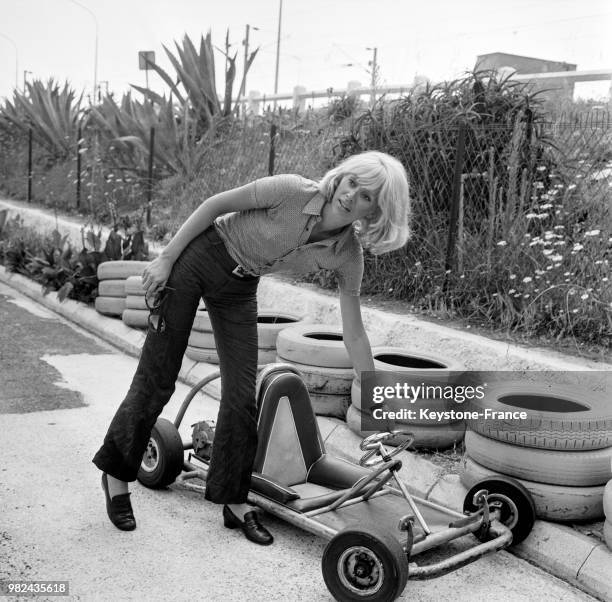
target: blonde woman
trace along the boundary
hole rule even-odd
[[[255,395],[257,364],[257,287],[260,275],[276,272],[303,274],[326,268],[337,274],[344,342],[357,374],[375,369],[370,346],[362,321],[359,298],[363,269],[363,247],[378,255],[402,247],[408,239],[410,212],[408,178],[401,163],[387,154],[371,151],[349,157],[317,182],[294,175],[273,175],[211,197],[192,213],[157,259],[145,270],[142,281],[148,296],[157,300],[133,383],[109,426],[103,445],[92,460],[101,471],[109,518],[118,529],[133,530],[136,525],[128,493],[128,483],[135,480],[153,425],[173,392],[200,298],[204,299],[217,343],[222,383],[222,395],[205,495],[210,501],[223,505],[224,525],[229,528],[241,528],[247,539],[265,546],[274,540],[246,502],[257,442]]]

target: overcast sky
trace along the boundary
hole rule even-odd
[[[283,0],[279,79],[279,92],[290,92],[296,84],[311,90],[345,87],[350,79],[369,83],[368,62],[372,57],[372,48],[377,47],[381,84],[408,84],[418,75],[425,75],[434,80],[451,79],[474,67],[477,54],[503,52],[572,63],[585,70],[612,68],[612,2],[608,0]],[[210,29],[216,46],[223,47],[226,29],[230,30],[230,40],[242,63],[245,26],[251,24],[250,46],[262,48],[247,81],[247,89],[273,93],[279,0],[77,0],[49,0],[0,0],[0,97],[11,96],[16,83],[22,88],[25,69],[27,78],[68,80],[78,92],[91,90],[94,78],[96,25],[98,33],[97,79],[120,96],[132,84],[145,85],[145,72],[138,69],[138,50],[154,50],[158,64],[172,72],[162,45],[172,48],[187,33],[195,42]],[[611,82],[578,85],[577,94],[602,98],[607,94]],[[164,91],[158,76],[149,74],[151,88]],[[223,56],[217,53],[217,71],[222,72]]]

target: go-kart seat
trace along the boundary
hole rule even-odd
[[[333,502],[358,481],[371,474],[370,470],[326,453],[308,392],[298,372],[291,365],[275,364],[264,369],[259,377],[257,391],[258,413],[258,445],[251,484],[253,490],[297,511],[304,512],[325,506]]]

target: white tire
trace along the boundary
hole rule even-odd
[[[469,421],[469,427],[484,436],[520,446],[562,450],[587,450],[600,449],[612,446],[612,406],[608,397],[594,392],[589,392],[580,387],[568,385],[559,386],[529,382],[509,382],[504,383],[494,383],[485,388],[484,398],[470,402],[474,410],[489,409],[495,411],[527,411],[527,419],[499,420],[488,419]]]
[[[530,448],[512,445],[485,437],[469,429],[465,438],[466,452],[476,461],[487,468],[518,478],[537,482],[579,487],[603,485],[612,478],[612,447],[600,450],[576,451],[566,451]]]
[[[398,424],[429,426],[443,426],[462,421],[454,420],[448,418],[433,419],[425,417],[420,417],[420,408],[426,409],[428,412],[441,412],[448,411],[449,407],[449,403],[447,400],[439,399],[418,400],[413,404],[404,399],[398,399],[392,398],[385,401],[389,410],[396,411],[406,409],[411,409],[415,411],[416,417],[412,419],[396,420]],[[369,407],[362,408],[362,400],[361,387],[357,380],[353,380],[351,386],[351,397],[352,405],[361,411],[369,411]]]
[[[143,295],[134,295],[128,294],[125,299],[125,303],[126,309],[145,310],[148,314],[149,312],[146,304],[145,299]]]
[[[144,270],[151,262],[145,261],[140,261],[119,260],[115,261],[107,261],[99,264],[97,271],[97,276],[99,280],[116,279],[126,279],[131,276],[141,276]]]
[[[536,507],[536,515],[541,519],[559,522],[566,522],[588,520],[600,520],[603,516],[603,486],[579,487],[571,487],[539,483],[521,479],[517,479],[530,492]],[[464,466],[460,478],[462,484],[469,489],[479,481],[500,473],[488,469],[467,456],[464,460]]]
[[[110,279],[98,282],[98,295],[105,297],[126,297],[125,283],[125,279]]]
[[[264,310],[258,311],[258,344],[260,348],[267,349],[276,348],[276,342],[279,332],[284,329],[295,325],[301,322],[302,318],[298,316],[290,314],[280,313]]]
[[[150,313],[148,310],[137,309],[131,308],[126,308],[122,315],[122,319],[125,324],[133,328],[143,329],[148,328],[148,320]]]
[[[603,532],[604,540],[608,548],[612,551],[612,521],[606,519],[604,522]]]
[[[309,365],[314,365],[326,367],[352,368],[352,363],[344,345],[341,328],[322,324],[307,324],[291,326],[279,332],[277,340],[277,354],[283,360]]]
[[[212,327],[208,313],[205,308],[198,308],[194,321],[192,328],[194,330],[204,332],[212,332]]]
[[[94,306],[97,312],[103,315],[116,316],[120,317],[125,309],[125,298],[115,297],[97,296],[94,302]]]
[[[216,349],[216,345],[213,333],[195,330],[192,330],[189,337],[188,344],[189,346],[202,348],[209,349]]]
[[[606,485],[604,491],[603,503],[604,513],[607,518],[612,522],[612,479]]]
[[[203,362],[213,364],[218,364],[219,362],[218,354],[216,349],[206,349],[192,346],[188,346],[185,353],[186,357],[195,361],[199,362]]]
[[[404,348],[380,346],[372,348],[375,371],[389,371],[401,373],[400,383],[417,386],[423,384],[442,385],[453,384],[465,370],[465,366],[457,360],[437,355],[417,353]]]
[[[346,395],[339,395],[316,393],[309,393],[310,400],[316,415],[338,418],[342,420],[346,420],[347,411],[350,405],[350,396]]]
[[[131,276],[125,279],[125,285],[126,295],[132,295],[143,296],[145,295],[145,291],[142,284],[142,276],[138,275],[139,276]]]
[[[410,432],[414,438],[413,447],[419,449],[447,449],[459,443],[463,440],[464,434],[463,425],[458,422],[455,428],[443,427],[439,428],[435,427],[408,425],[403,430]],[[362,426],[367,426],[368,416],[351,404],[348,409],[346,419],[347,425],[349,429],[363,437],[370,435],[381,430],[380,426],[370,430],[363,430]],[[405,437],[399,435],[398,440],[405,440]],[[365,424],[362,424],[362,419],[365,419]],[[405,425],[397,425],[401,428]]]
[[[274,361],[281,363],[287,363],[293,365],[299,372],[306,387],[309,392],[336,395],[349,395],[355,371],[351,368],[328,368],[320,366],[313,366],[285,360],[276,355]]]

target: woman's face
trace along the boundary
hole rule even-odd
[[[378,205],[373,193],[360,185],[356,177],[351,174],[346,174],[342,178],[332,198],[330,205],[331,213],[337,221],[343,225],[347,225],[363,218],[371,217],[376,213]]]

